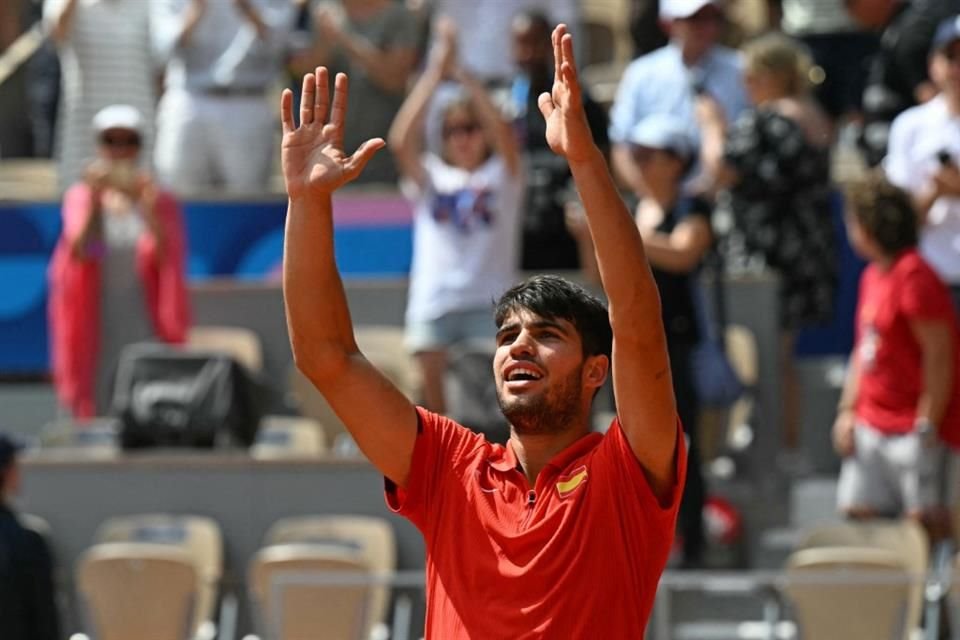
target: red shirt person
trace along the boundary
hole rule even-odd
[[[496,307],[497,340],[493,366],[499,404],[512,429],[507,446],[493,445],[446,418],[415,407],[359,352],[333,250],[332,192],[355,177],[384,141],[370,139],[349,157],[341,149],[348,79],[340,73],[331,105],[325,68],[305,77],[300,127],[293,125],[291,92],[284,92],[281,107],[284,134],[282,157],[289,202],[284,265],[285,302],[294,360],[339,415],[367,457],[386,476],[388,503],[411,519],[425,535],[427,550],[427,638],[639,638],[644,633],[657,583],[671,546],[685,463],[685,450],[677,416],[657,290],[638,231],[619,194],[587,125],[569,37],[563,24],[553,32],[555,80],[551,93],[539,97],[549,146],[569,163],[593,235],[600,274],[610,307],[558,276],[536,276],[506,291]],[[605,435],[591,433],[590,412],[594,396],[611,375],[619,415]]]
[[[917,251],[917,219],[910,197],[877,174],[848,188],[847,228],[853,248],[871,262],[862,275],[856,318],[856,340],[834,427],[834,445],[843,460],[838,488],[839,509],[851,517],[920,517],[935,540],[945,533],[947,523],[941,484],[943,443],[956,450],[960,444],[960,332],[948,289]]]

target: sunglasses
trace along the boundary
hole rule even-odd
[[[476,123],[465,123],[456,125],[444,126],[442,134],[445,139],[456,135],[472,135],[480,131],[481,127]]]
[[[141,144],[141,139],[139,135],[135,134],[112,133],[108,133],[100,136],[100,143],[105,146],[114,147],[139,147]]]

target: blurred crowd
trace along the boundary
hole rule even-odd
[[[0,130],[0,158],[53,154],[64,196],[65,238],[53,262],[52,310],[55,362],[63,402],[80,416],[104,411],[107,381],[95,382],[96,363],[111,363],[122,344],[149,336],[180,342],[189,323],[182,272],[184,248],[176,198],[199,193],[262,193],[270,188],[279,130],[274,91],[322,65],[349,74],[352,110],[344,144],[349,152],[373,136],[389,141],[359,180],[398,186],[413,205],[415,237],[406,340],[424,376],[424,405],[442,413],[447,349],[459,341],[490,338],[489,301],[513,281],[517,270],[595,269],[590,238],[565,166],[547,148],[537,98],[554,80],[550,27],[563,21],[585,36],[578,53],[595,72],[621,25],[596,23],[588,0],[70,0],[20,1],[0,7],[0,52],[36,19],[50,38],[23,69],[21,107],[3,115],[24,125]],[[855,360],[880,369],[852,368],[836,431],[837,449],[848,458],[885,445],[851,444],[854,427],[885,436],[941,427],[949,413],[957,350],[955,306],[960,297],[960,0],[624,0],[634,58],[619,69],[616,95],[584,95],[590,127],[634,209],[660,289],[677,393],[692,450],[685,555],[691,566],[701,562],[703,485],[697,462],[697,347],[708,333],[696,276],[710,265],[734,275],[771,274],[778,277],[781,375],[784,403],[784,467],[804,466],[798,451],[801,398],[792,361],[797,332],[833,318],[840,251],[832,160],[840,148],[860,159],[874,183],[846,213],[873,288],[858,310]],[[874,468],[845,471],[844,505],[854,511],[875,498],[861,487]],[[139,318],[118,323],[112,311],[146,291]],[[902,293],[915,276],[929,294],[917,300]],[[909,511],[927,504],[913,491],[896,503]],[[77,291],[99,292],[101,306],[80,305]],[[104,338],[78,345],[76,326]],[[885,386],[904,376],[893,408]],[[886,494],[874,511],[889,508]]]

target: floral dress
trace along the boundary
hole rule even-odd
[[[831,318],[837,282],[837,253],[830,198],[829,148],[811,145],[798,123],[771,110],[751,110],[739,118],[728,133],[724,152],[726,162],[737,172],[738,180],[725,196],[719,211],[719,245],[728,275],[773,272],[780,278],[780,326],[790,329],[826,322]]]

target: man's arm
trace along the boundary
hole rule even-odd
[[[946,412],[950,399],[950,392],[953,388],[954,370],[954,346],[949,323],[943,321],[915,320],[910,323],[912,333],[920,345],[922,354],[923,389],[917,406],[917,420],[938,427]]]
[[[282,165],[289,201],[285,235],[283,285],[288,327],[295,364],[324,396],[371,462],[389,479],[403,488],[407,480],[417,431],[417,418],[413,405],[358,351],[343,285],[336,266],[333,241],[332,192],[357,177],[372,155],[385,144],[381,139],[368,140],[350,157],[342,149],[347,98],[347,76],[338,73],[329,121],[327,117],[329,107],[327,70],[321,67],[304,78],[300,128],[293,125],[292,92],[285,90],[280,103],[283,128]]]
[[[613,381],[620,421],[632,449],[658,494],[663,495],[674,485],[676,474],[677,416],[657,287],[647,261],[639,231],[618,193],[603,157],[594,143],[585,117],[573,55],[572,38],[562,24],[552,33],[556,68],[552,94],[541,94],[538,104],[547,121],[547,141],[553,151],[567,158],[583,205],[594,242],[602,284],[607,296],[614,339],[612,361]]]

